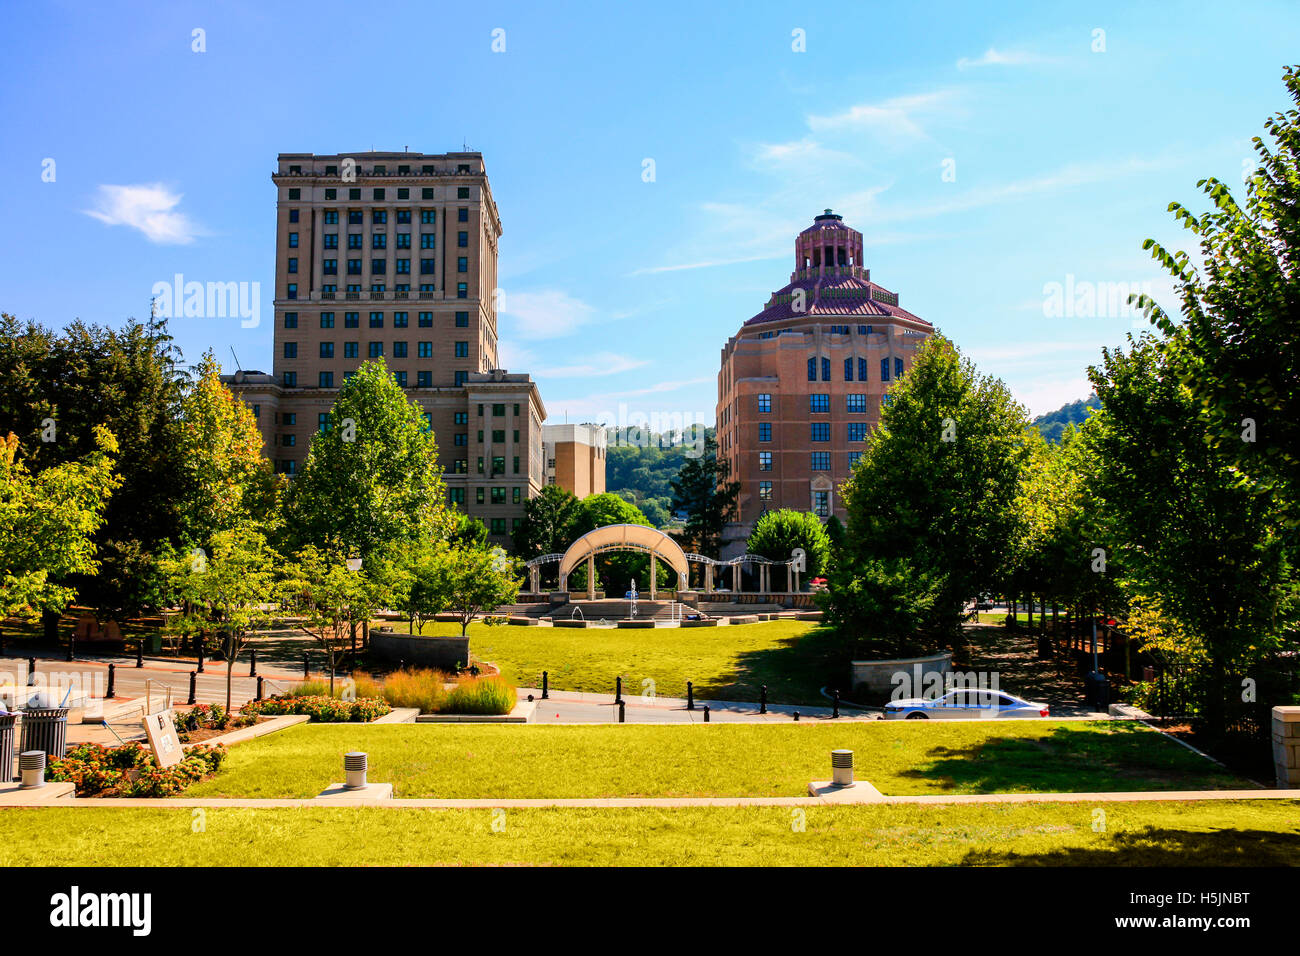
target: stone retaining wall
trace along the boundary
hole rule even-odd
[[[1274,706],[1272,710],[1272,744],[1277,786],[1281,789],[1300,789],[1300,706]]]
[[[407,664],[454,672],[458,665],[469,665],[469,637],[451,636],[419,636],[382,632],[372,629],[370,637],[372,651],[381,658],[394,663],[402,661]]]

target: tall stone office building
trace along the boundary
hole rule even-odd
[[[497,260],[502,226],[480,153],[365,152],[333,155],[283,153],[271,178],[277,189],[273,373],[239,371],[225,379],[257,416],[267,454],[279,471],[292,475],[302,468],[312,436],[324,425],[339,388],[363,361],[382,357],[399,384],[421,408],[435,435],[451,503],[485,522],[494,543],[508,547],[527,500],[539,493],[546,480],[542,428],[546,414],[537,386],[528,375],[498,369]]]
[[[839,489],[862,451],[866,437],[876,426],[890,386],[911,367],[915,350],[935,330],[932,325],[900,307],[898,295],[871,281],[870,270],[864,266],[862,233],[843,224],[842,217],[827,210],[795,239],[795,269],[788,284],[773,294],[762,311],[744,323],[722,348],[717,410],[718,455],[730,465],[732,479],[740,482],[737,519],[724,534],[723,556],[741,553],[757,518],[766,510],[788,508],[813,512],[822,517],[846,517]]]

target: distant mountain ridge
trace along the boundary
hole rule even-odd
[[[1067,426],[1081,424],[1093,410],[1100,407],[1100,400],[1094,394],[1085,399],[1077,400],[1051,412],[1034,419],[1033,424],[1038,427],[1044,438],[1051,443],[1059,442],[1062,434]]]

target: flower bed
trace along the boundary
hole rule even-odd
[[[199,704],[186,711],[179,711],[174,714],[174,721],[180,742],[185,743],[196,742],[223,733],[255,724],[260,718],[255,714],[245,711],[237,715],[228,713],[224,707],[218,704]]]
[[[271,716],[288,715],[308,715],[312,722],[332,723],[353,722],[368,722],[392,712],[388,702],[378,698],[360,698],[350,701],[324,696],[275,696],[256,702],[251,702],[243,708],[243,714]]]
[[[215,773],[226,757],[226,749],[221,745],[185,748],[185,756],[179,763],[167,768],[160,768],[151,751],[137,742],[109,748],[93,743],[82,743],[69,748],[64,758],[51,760],[46,770],[46,780],[53,782],[73,782],[78,796],[161,797],[178,794],[190,785]]]

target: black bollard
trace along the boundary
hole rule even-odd
[[[204,649],[205,641],[203,635],[198,635],[196,637],[197,673],[204,673]]]
[[[767,685],[762,685],[760,693],[760,714],[767,714]]]
[[[704,722],[710,722],[710,709],[708,705],[704,705],[703,710],[703,718]]]
[[[687,689],[687,710],[694,710],[693,689],[693,682],[688,681],[686,685]]]
[[[66,660],[70,662],[75,660],[76,647],[75,642],[75,630],[69,634]]]
[[[304,680],[309,679],[309,657],[307,652],[303,652],[303,674]]]
[[[110,663],[108,666],[108,674],[107,687],[105,695],[105,699],[111,699],[116,697],[115,690],[115,664]]]
[[[137,650],[135,668],[143,668],[143,655],[145,639],[142,634],[137,643]]]
[[[840,696],[838,690],[833,690],[833,707],[832,718],[836,720],[840,716],[839,712]]]
[[[250,651],[250,668],[249,677],[257,677],[257,668],[256,649],[253,647]]]
[[[548,671],[542,671],[542,690],[541,699],[545,700],[549,699],[548,688]]]
[[[33,686],[36,672],[36,659],[33,657],[28,657],[28,678],[27,682],[28,686]]]
[[[618,723],[625,723],[625,702],[621,699],[617,701],[618,707]]]
[[[615,698],[616,702],[621,703],[622,701],[622,683],[621,676],[616,676],[616,691]]]
[[[260,676],[257,677],[256,692],[256,700],[260,701],[264,698],[263,681],[264,679]]]
[[[189,678],[189,687],[188,704],[192,705],[196,704],[196,688],[197,672],[191,670]]]
[[[798,711],[794,711],[792,716],[794,721],[798,722],[800,718],[800,714]]]

